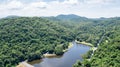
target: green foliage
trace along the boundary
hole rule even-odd
[[[98,34],[103,33],[102,32],[101,28],[102,29],[105,30],[104,33],[105,34],[103,39],[98,41],[98,43],[101,42],[94,54],[89,60],[84,60],[82,63],[82,67],[120,67],[120,63],[119,65],[120,61],[120,37],[119,33],[120,35],[120,29],[119,31],[120,27],[120,20],[117,19],[119,18],[109,18],[111,19],[102,20],[101,23],[99,19],[99,21],[96,22],[98,23],[93,23],[97,26],[95,27],[99,27],[96,32],[98,31],[99,33],[98,32],[97,37],[102,37]],[[81,63],[80,65],[77,61],[75,64],[76,67],[80,67],[81,65]],[[86,57],[84,58],[88,58],[89,56],[89,54],[87,56],[85,55]],[[99,29],[100,27],[101,29]],[[87,52],[89,53],[91,52]]]
[[[71,42],[73,39],[74,38],[70,36],[72,35],[71,31],[63,26],[58,24],[54,22],[51,22],[45,19],[41,18],[34,17],[32,18],[24,17],[20,17],[18,18],[13,18],[1,19],[0,22],[0,54],[0,67],[8,67],[13,65],[13,66],[18,64],[19,62],[27,60],[30,61],[32,61],[36,59],[40,59],[44,53],[48,52],[50,53],[63,54],[63,52],[62,50],[67,48],[66,46],[68,45],[67,42]],[[59,44],[63,44],[65,46],[62,46],[58,47]],[[54,49],[55,48],[57,49]]]
[[[33,61],[33,60],[42,58],[42,55],[45,53],[55,53],[58,55],[60,55],[64,53],[63,50],[67,48],[68,48],[68,42],[70,42],[74,40],[83,41],[93,44],[95,46],[97,46],[97,43],[101,42],[100,45],[97,50],[94,54],[90,61],[86,60],[81,63],[80,61],[79,61],[72,66],[75,67],[116,67],[120,67],[120,60],[119,62],[120,56],[120,45],[119,47],[120,39],[120,18],[118,17],[114,18],[102,19],[88,19],[83,17],[79,18],[73,18],[75,17],[71,15],[72,17],[61,19],[57,17],[43,18],[35,17],[24,17],[8,18],[0,19],[0,67],[9,67],[16,66],[19,62],[27,60],[29,61]],[[85,57],[86,58],[90,58],[89,54],[91,54],[91,50]],[[100,40],[103,35],[104,35],[104,39]]]
[[[55,48],[55,54],[60,55],[64,54],[63,53],[63,49],[62,45],[57,45]]]
[[[82,63],[78,60],[77,61],[73,66],[74,67],[82,67]]]

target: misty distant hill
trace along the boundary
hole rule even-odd
[[[14,15],[10,15],[3,18],[18,18],[22,16],[20,16]]]
[[[65,21],[72,22],[83,22],[91,20],[85,17],[83,17],[73,14],[67,14],[69,15],[60,14],[60,15],[53,17],[46,17],[47,19],[55,21],[63,21],[67,22]]]

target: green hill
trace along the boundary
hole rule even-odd
[[[120,63],[119,65],[120,61],[120,37],[119,33],[120,35],[120,29],[119,31],[120,27],[120,18],[118,17],[114,18],[112,18],[104,19],[95,21],[93,25],[97,27],[99,27],[104,30],[105,30],[104,33],[104,37],[101,42],[100,45],[99,45],[97,50],[95,51],[93,56],[91,57],[90,58],[91,54],[91,51],[89,51],[87,55],[84,55],[85,58],[83,62],[78,61],[72,66],[75,67],[120,67]],[[102,32],[103,31],[98,29],[100,28],[95,28],[100,31],[99,32],[98,34]],[[95,41],[94,39],[92,42]]]
[[[26,60],[30,61],[41,58],[42,56],[42,54],[47,53],[45,52],[60,54],[64,52],[62,50],[67,48],[68,44],[69,41],[70,43],[73,39],[72,34],[69,29],[66,28],[56,23],[48,21],[48,20],[41,18],[34,17],[30,18],[26,17],[22,17],[18,18],[13,18],[1,19],[0,22],[0,54],[0,67],[10,67],[11,65],[15,65],[22,61]],[[63,45],[59,47],[62,49],[57,50],[58,45],[60,45],[63,44]]]
[[[90,59],[90,61],[86,60],[85,60],[81,63],[82,62],[78,62],[74,64],[74,67],[102,67],[119,67],[120,65],[119,66],[120,60],[119,62],[120,57],[120,53],[119,55],[120,49],[120,45],[119,47],[120,39],[119,41],[120,35],[119,37],[120,31],[120,19],[119,17],[109,18],[91,19],[74,15],[60,15],[56,17],[24,17],[6,18],[0,19],[0,67],[9,67],[16,66],[19,62],[24,61],[26,60],[31,61],[42,58],[44,53],[54,53],[58,55],[60,55],[64,53],[63,50],[68,48],[68,43],[73,41],[76,40],[81,42],[85,42],[90,43],[95,47],[98,46],[98,49],[97,49],[92,57],[90,57],[91,55],[91,51],[89,51],[87,55],[84,56],[85,59]],[[101,41],[101,38],[104,34],[104,37]],[[99,46],[97,45],[100,41],[101,42]]]

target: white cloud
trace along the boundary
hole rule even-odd
[[[62,3],[67,4],[73,4],[71,5],[75,4],[78,4],[80,2],[77,0],[66,0]]]
[[[5,9],[6,11],[6,9],[10,10],[14,10],[18,9],[16,10],[21,9],[23,8],[23,4],[19,1],[14,0],[8,3],[5,3],[0,5],[0,9]]]
[[[38,8],[46,8],[47,7],[47,3],[45,2],[37,2],[33,3],[32,2],[29,6],[28,4],[29,7]]]
[[[23,6],[23,4],[21,2],[17,1],[13,1],[11,2],[7,5],[9,9],[10,8],[22,8]]]
[[[107,4],[112,2],[116,0],[84,0],[86,3],[91,4]]]
[[[49,2],[45,2],[42,0],[40,0],[36,2],[25,3],[19,0],[9,0],[9,2],[0,4],[0,12],[1,10],[0,16],[2,17],[10,15],[14,15],[27,16],[54,16],[60,14],[75,14],[83,16],[92,17],[97,17],[104,16],[106,17],[114,15],[112,16],[117,16],[119,15],[120,17],[119,13],[120,11],[119,7],[120,9],[119,3],[117,6],[115,2],[116,1],[120,2],[117,0],[65,0],[61,2],[58,0],[51,1]],[[110,5],[113,4],[114,4],[114,7]],[[116,8],[118,9],[113,9]],[[106,5],[107,3],[107,7]],[[100,6],[102,7],[99,7]],[[114,13],[111,13],[112,12]]]

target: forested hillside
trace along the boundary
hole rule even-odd
[[[70,15],[66,16],[64,15],[60,15],[56,17],[20,17],[6,18],[0,19],[0,63],[0,67],[9,67],[17,65],[19,62],[27,60],[30,61],[37,59],[40,59],[44,53],[54,53],[58,55],[60,55],[64,53],[63,50],[68,48],[68,43],[73,41],[76,40],[81,42],[85,41],[85,42],[93,44],[96,47],[99,41],[104,34],[104,37],[102,41],[98,47],[94,54],[91,58],[89,57],[85,57],[88,59],[90,59],[90,61],[86,60],[81,63],[81,62],[74,64],[74,67],[102,67],[111,67],[109,66],[115,67],[119,67],[120,60],[119,62],[120,56],[120,44],[119,46],[120,40],[120,35],[119,37],[120,31],[120,18],[118,17],[113,18],[95,19],[89,19],[84,17],[80,17],[75,15]]]
[[[99,27],[101,26],[103,30],[105,30],[104,34],[105,34],[103,39],[98,47],[98,48],[95,52],[93,56],[91,58],[87,57],[85,59],[83,62],[77,61],[78,62],[74,64],[73,67],[120,67],[120,63],[119,65],[120,61],[120,34],[119,36],[120,32],[120,18],[112,18],[104,20],[99,21],[101,20],[95,22],[95,24],[99,24],[95,26]]]
[[[33,17],[34,18],[21,17],[19,18],[13,18],[1,19],[0,22],[0,67],[12,67],[10,66],[15,65],[22,61],[28,60],[29,61],[36,60],[34,59],[39,59],[43,56],[41,55],[48,52],[51,53],[61,54],[63,53],[63,49],[66,49],[68,46],[68,42],[70,42],[74,40],[74,38],[70,30],[61,25],[56,24],[58,23],[51,22],[45,19],[41,18]]]

